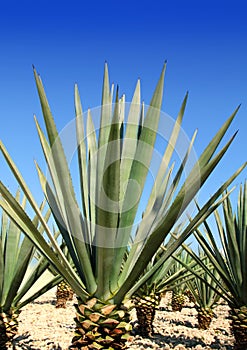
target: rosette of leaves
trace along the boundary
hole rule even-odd
[[[198,328],[204,330],[208,329],[212,321],[214,314],[213,309],[218,305],[220,298],[219,288],[214,279],[212,279],[211,274],[209,275],[203,268],[201,273],[200,278],[196,276],[190,281],[186,282],[189,289],[194,298],[196,310],[197,310]],[[210,262],[208,258],[201,252],[199,254],[199,259],[210,268]],[[210,271],[217,279],[221,279],[215,268],[211,268]]]
[[[18,330],[18,317],[23,307],[37,298],[60,282],[62,277],[53,271],[53,273],[49,272],[49,264],[44,257],[37,253],[36,248],[27,236],[23,235],[19,227],[11,220],[3,210],[1,217],[0,242],[0,349],[7,349]],[[37,215],[32,219],[32,223],[38,231],[42,234],[43,230]],[[49,208],[44,215],[44,220],[48,222],[50,215]],[[20,191],[18,191],[15,198],[18,203],[20,200]],[[23,209],[25,206],[25,197],[20,204]],[[45,201],[40,208],[41,212],[44,209]]]
[[[128,313],[123,305],[125,299],[130,298],[151,275],[159,268],[163,261],[170,257],[201,221],[209,215],[220,203],[219,197],[222,193],[241,171],[244,165],[221,186],[217,190],[169,248],[150,271],[140,278],[148,264],[188,206],[220,161],[231,144],[234,136],[217,152],[218,146],[229,127],[237,111],[231,115],[212,139],[188,174],[183,177],[183,170],[191,151],[195,135],[188,146],[187,151],[173,176],[172,158],[181,127],[187,98],[187,94],[183,102],[166,147],[146,207],[138,229],[135,224],[136,217],[142,204],[141,198],[133,188],[133,182],[138,184],[139,193],[143,192],[152,158],[157,135],[162,103],[165,65],[162,72],[149,106],[145,112],[140,101],[140,82],[138,81],[130,107],[126,122],[124,122],[124,97],[119,98],[117,93],[113,104],[113,93],[109,81],[107,63],[105,67],[99,129],[95,130],[90,110],[84,117],[77,84],[75,88],[75,104],[76,116],[75,121],[80,189],[76,196],[72,183],[72,177],[59,134],[56,127],[41,80],[34,68],[34,73],[46,128],[47,137],[36,120],[36,124],[43,151],[51,176],[51,185],[38,165],[37,168],[42,188],[49,204],[54,218],[66,244],[73,263],[73,267],[54,239],[46,222],[42,221],[43,228],[52,245],[52,250],[46,240],[31,222],[28,215],[8,191],[4,184],[0,182],[0,189],[3,198],[0,203],[17,224],[33,241],[48,260],[61,274],[76,293],[78,300],[76,308],[76,332],[72,342],[76,348],[90,347],[100,349],[125,348],[130,329]],[[35,213],[43,220],[34,197],[6,149],[1,142],[0,147],[3,154]],[[126,246],[129,252],[126,259]],[[133,243],[128,244],[133,236]],[[80,205],[77,196],[81,197]]]
[[[178,311],[180,312],[184,306],[186,301],[186,293],[187,289],[186,278],[190,277],[191,275],[192,274],[186,275],[182,280],[176,281],[175,282],[171,287],[170,285],[170,290],[172,291],[172,295],[171,302],[172,311]],[[187,272],[189,271],[185,268],[188,267],[192,268],[192,265],[195,265],[195,262],[187,252],[183,249],[182,248],[180,255],[175,257],[174,258],[174,262],[170,269],[169,274],[170,275],[176,274],[184,268]]]
[[[135,306],[138,324],[138,333],[144,336],[152,336],[154,332],[153,323],[155,316],[155,312],[159,305],[162,297],[166,291],[172,290],[176,284],[177,288],[180,282],[184,285],[184,280],[192,274],[183,266],[178,264],[174,257],[181,258],[185,256],[183,249],[179,249],[179,251],[173,254],[173,256],[166,260],[164,262],[160,267],[136,292],[132,297],[132,300]],[[174,239],[173,236],[168,243],[160,248],[147,266],[144,272],[144,276],[162,257],[162,256],[172,243]],[[195,264],[195,260],[191,259],[191,267]],[[189,264],[188,259],[186,259],[188,264]]]
[[[217,285],[217,291],[222,298],[226,300],[230,308],[231,329],[235,339],[234,349],[242,350],[247,348],[247,255],[247,184],[245,180],[244,185],[240,185],[236,210],[234,213],[232,202],[229,196],[225,198],[222,204],[222,213],[218,210],[214,211],[215,225],[215,229],[212,228],[206,219],[201,228],[196,229],[194,234],[204,251],[214,269],[220,277],[220,278],[213,274],[209,268],[201,264],[201,260],[194,254],[194,257],[205,270],[207,274],[213,282],[213,286],[210,281],[210,286],[215,289]]]

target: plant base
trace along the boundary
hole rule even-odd
[[[234,348],[236,350],[246,350],[247,348],[247,306],[241,306],[243,307],[231,309],[230,312],[231,325],[232,335],[233,333],[235,339]]]
[[[185,296],[183,294],[179,294],[173,293],[172,296],[171,307],[172,305],[172,311],[179,311],[179,313],[182,309],[185,303]]]
[[[0,349],[4,350],[8,348],[8,346],[14,337],[17,333],[18,325],[17,319],[18,315],[16,314],[8,314],[1,312],[0,315]]]
[[[213,311],[210,309],[208,309],[197,307],[197,312],[198,312],[197,316],[198,324],[198,328],[202,330],[206,330],[209,328],[213,318]]]
[[[141,336],[146,337],[152,337],[154,332],[153,326],[153,322],[155,317],[155,311],[156,307],[158,307],[160,303],[161,296],[159,295],[151,294],[153,295],[139,297],[137,296],[133,298],[134,303],[136,311],[138,322],[138,332]]]
[[[119,308],[117,305],[109,304],[104,303],[95,298],[90,299],[85,305],[78,297],[78,305],[75,305],[77,311],[75,320],[76,324],[76,328],[75,335],[72,340],[72,344],[69,349],[125,349],[127,340],[129,340],[131,328],[128,310],[124,306]]]

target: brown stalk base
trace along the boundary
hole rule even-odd
[[[66,308],[66,306],[68,299],[66,298],[57,298],[56,303],[56,308]]]
[[[198,328],[201,330],[206,330],[209,328],[213,318],[213,312],[211,309],[207,309],[198,307],[196,308],[198,313],[197,315],[198,323]]]
[[[7,315],[6,313],[1,312],[0,315],[0,349],[4,349],[3,350],[7,349],[15,335],[17,334],[18,324],[17,319],[18,315],[14,314]]]
[[[56,296],[57,300],[56,301],[56,308],[66,308],[66,305],[68,300],[72,300],[73,296],[73,292],[70,286],[64,281],[63,281],[59,283],[57,287]]]
[[[231,327],[232,335],[233,333],[235,339],[234,348],[236,350],[246,350],[247,348],[247,306],[243,306],[239,308],[235,308],[230,310]]]
[[[78,305],[75,305],[77,310],[75,319],[76,325],[75,335],[72,340],[72,344],[68,349],[103,349],[126,349],[126,343],[130,338],[131,327],[129,323],[129,314],[126,308],[111,304],[106,304],[95,298],[90,299],[85,305],[78,297]]]
[[[186,290],[184,294],[185,294],[185,296],[189,299],[187,300],[191,303],[195,303],[196,301],[194,296],[190,290]]]
[[[172,305],[172,311],[178,311],[180,312],[184,306],[185,304],[185,296],[182,294],[177,294],[173,293],[172,296],[171,307]]]
[[[153,325],[154,320],[155,316],[155,309],[159,306],[161,297],[160,295],[156,295],[152,294],[154,295],[146,296],[141,298],[137,296],[133,299],[136,311],[136,313],[138,321],[138,334],[139,334],[144,337],[152,337],[154,332]]]

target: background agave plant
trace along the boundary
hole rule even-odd
[[[218,284],[215,283],[215,279],[212,279],[212,275],[208,275],[204,268],[199,279],[196,275],[192,280],[186,282],[193,297],[195,302],[195,306],[197,310],[198,328],[201,329],[208,329],[210,325],[214,315],[213,309],[217,306],[220,299],[220,296]],[[208,266],[211,264],[208,258],[204,259],[205,257],[202,251],[199,255],[199,259]],[[210,271],[215,277],[215,278],[220,280],[220,276],[215,268],[211,268]]]
[[[73,300],[74,292],[67,282],[63,280],[57,285],[56,298],[56,308],[66,308],[67,301]]]
[[[117,90],[115,104],[112,104],[113,93],[110,88],[107,64],[105,67],[99,131],[95,129],[90,110],[85,123],[77,85],[75,90],[76,130],[81,202],[79,206],[72,184],[71,175],[60,137],[55,125],[40,77],[34,72],[47,132],[47,139],[36,120],[37,129],[52,181],[51,185],[37,164],[40,181],[55,220],[66,244],[73,263],[73,267],[58,245],[42,216],[33,196],[2,142],[0,148],[7,162],[27,197],[31,206],[41,221],[46,235],[51,240],[52,250],[28,216],[4,185],[0,182],[0,191],[3,198],[0,203],[16,223],[33,241],[48,260],[63,276],[77,294],[78,299],[75,336],[73,340],[74,347],[113,348],[125,347],[129,329],[128,314],[122,305],[125,298],[130,297],[160,266],[168,258],[203,220],[221,203],[216,201],[220,195],[241,171],[242,167],[218,189],[154,266],[145,276],[139,278],[159,247],[169,235],[171,230],[178,221],[196,194],[212,172],[227,150],[234,137],[216,154],[216,150],[237,111],[228,119],[208,145],[184,181],[182,175],[194,141],[194,135],[181,164],[171,180],[173,167],[170,163],[181,127],[187,96],[184,100],[163,156],[148,202],[137,230],[135,230],[135,219],[142,199],[133,189],[133,183],[137,182],[141,194],[145,185],[156,139],[162,102],[165,65],[146,114],[140,103],[140,82],[138,81],[130,107],[127,122],[124,122],[124,96],[119,99]],[[134,242],[129,245],[131,236]],[[126,259],[126,248],[129,254]]]
[[[181,258],[183,254],[183,249],[179,249],[173,256],[165,260],[163,264],[153,274],[135,293],[132,297],[132,300],[135,306],[138,324],[138,333],[144,336],[152,336],[154,331],[153,328],[153,323],[155,316],[155,309],[159,306],[161,298],[165,293],[165,292],[174,288],[174,285],[178,285],[180,283],[184,284],[183,280],[187,277],[191,276],[191,273],[183,266],[178,264],[174,257]],[[174,240],[171,238],[169,243],[165,246],[161,246],[147,266],[143,274],[145,276],[146,273],[151,270],[155,263],[159,261],[166,250],[169,249],[169,245]],[[192,265],[190,263],[190,267],[195,264],[195,260],[191,259]]]
[[[17,333],[18,327],[18,317],[20,312],[23,307],[53,287],[63,278],[56,273],[48,272],[49,264],[46,259],[38,254],[36,249],[28,237],[23,234],[13,221],[8,218],[7,214],[3,210],[1,218],[0,243],[0,349],[7,349],[7,345]],[[32,221],[33,225],[42,233],[43,229],[39,225],[39,221],[36,215]],[[44,215],[44,219],[48,221],[50,214],[50,209]],[[20,197],[20,191],[17,191],[16,199],[19,203]],[[24,209],[25,204],[25,197],[21,204]],[[43,202],[40,209],[43,210],[45,202]]]
[[[244,186],[240,186],[236,212],[234,212],[229,195],[224,201],[222,205],[223,209],[223,218],[217,209],[214,214],[216,225],[216,229],[213,230],[205,219],[203,226],[203,231],[198,228],[195,232],[196,237],[212,265],[219,275],[220,279],[209,270],[205,265],[204,268],[208,275],[213,282],[212,288],[217,285],[217,292],[227,301],[230,308],[230,313],[232,332],[235,338],[235,349],[246,349],[247,347],[247,252],[247,184],[245,180]],[[191,252],[200,265],[201,261]]]
[[[180,271],[184,271],[183,273],[182,280],[175,280],[173,284],[168,288],[172,291],[171,306],[173,311],[181,311],[185,304],[186,300],[186,292],[188,288],[187,287],[186,280],[191,278],[191,273],[188,274],[188,268],[192,269],[192,268],[195,264],[195,260],[183,249],[182,248],[180,254],[175,256],[173,254],[173,259],[174,261],[168,273],[170,276],[175,275]],[[185,272],[187,272],[187,275],[185,275]]]

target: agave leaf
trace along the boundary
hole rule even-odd
[[[135,264],[148,236],[148,234],[158,212],[154,210],[144,217],[143,218],[138,229],[133,243],[127,259],[124,265],[123,270],[119,279],[119,283],[122,283],[126,277],[129,271],[133,266]],[[154,207],[159,208],[165,195],[170,177],[173,169],[172,167],[165,178],[163,184],[163,188],[160,188],[159,194],[155,200]]]
[[[203,248],[204,251],[209,258],[211,263],[216,267],[218,272],[219,272],[221,277],[224,275],[224,278],[227,279],[228,273],[224,267],[224,259],[222,255],[221,255],[219,251],[217,251],[217,254],[211,249],[210,244],[206,241],[208,240],[204,239],[203,234],[202,234],[199,229],[195,230],[194,234],[198,241]],[[228,290],[230,286],[228,284],[227,286]]]
[[[53,246],[57,251],[61,253],[61,257],[63,254],[61,250],[53,236],[41,212],[39,207],[36,202],[30,190],[24,180],[22,176],[6,149],[1,141],[0,142],[0,149],[13,174],[15,177],[31,206],[37,215],[39,219],[45,230],[48,237],[53,244]],[[1,181],[0,186],[3,190],[3,192],[0,191],[2,195],[6,192],[7,197],[12,198],[12,197],[9,192],[6,188]],[[65,266],[67,261],[66,259],[63,260],[65,264]],[[68,269],[70,267],[69,263],[68,265]]]
[[[169,231],[182,214],[186,208],[188,204],[192,201],[194,197],[218,163],[225,153],[233,140],[235,136],[235,134],[220,151],[217,155],[208,162],[197,174],[197,178],[194,178],[194,170],[197,166],[196,164],[188,176],[186,180],[180,190],[166,214],[155,228],[152,240],[165,229],[166,232],[170,232]],[[200,164],[200,157],[197,163]]]
[[[136,86],[130,107],[126,127],[126,131],[123,139],[123,143],[121,152],[120,175],[120,186],[119,195],[120,213],[123,205],[123,201],[125,194],[125,188],[128,181],[137,145],[137,139],[139,127],[140,111],[140,80],[138,80]],[[111,284],[111,289],[114,290],[117,288],[117,281],[122,262],[123,257],[125,253],[126,248],[125,247],[128,242],[128,237],[122,234],[118,236],[116,246],[121,248],[115,248],[115,255],[112,273]]]
[[[226,256],[229,261],[228,263],[231,268],[233,276],[237,284],[242,285],[243,279],[241,268],[240,243],[239,245],[240,236],[237,230],[235,231],[235,216],[233,213],[229,197],[223,203],[224,222],[225,222],[226,233],[224,236],[225,240],[223,242],[228,245],[227,249],[228,253]],[[236,236],[231,233],[236,231]],[[221,222],[220,224],[222,227],[223,225]]]
[[[35,283],[40,277],[47,269],[51,270],[48,260],[35,249],[33,249],[32,259],[30,265],[24,269],[25,273],[22,278],[22,282],[14,299],[11,305],[17,305],[20,300],[27,294]],[[41,234],[43,233],[43,226],[39,227],[37,220],[37,215],[33,220],[34,225],[36,226]],[[49,208],[44,215],[45,220],[48,222],[51,214]],[[60,233],[54,233],[55,240],[57,239]],[[19,261],[20,259],[20,264],[22,263],[22,259],[20,255]],[[45,202],[45,201],[41,205],[41,210]],[[57,275],[57,271],[54,271],[55,275]],[[20,250],[22,251],[22,246]],[[35,248],[35,246],[32,247]]]
[[[153,151],[156,138],[156,132],[158,127],[160,115],[160,110],[162,102],[164,79],[166,65],[164,65],[160,78],[157,85],[145,118],[141,133],[139,139],[129,177],[132,181],[136,181],[139,185],[140,191],[142,193],[148,171],[148,167],[151,161]],[[119,224],[120,230],[120,235],[124,234],[122,228],[126,229],[128,237],[136,215],[140,198],[136,200],[136,194],[129,181],[126,190]],[[130,209],[129,207],[129,203],[135,203]]]
[[[4,277],[3,279],[4,275],[4,259],[2,245],[1,235],[0,238],[0,300],[2,300],[3,285]]]
[[[21,280],[25,271],[25,263],[23,260],[23,255],[20,260],[20,250],[19,246],[24,244],[26,239],[25,236],[21,244],[21,232],[19,228],[10,220],[8,220],[7,215],[3,211],[3,225],[2,230],[4,230],[4,241],[5,243],[3,247],[3,271],[4,275],[2,280],[3,284],[1,303],[3,305],[7,302],[8,304],[8,297],[10,293],[16,293],[18,286],[18,282],[13,286],[13,281],[15,278],[15,273],[17,268],[19,269],[17,279]],[[16,194],[15,199],[20,203],[20,190],[18,190]],[[22,207],[25,208],[25,197],[22,203]],[[24,269],[22,266],[24,263]]]
[[[164,79],[166,64],[164,66],[154,93],[147,112],[136,147],[135,153],[129,173],[129,178],[133,181],[128,182],[123,200],[123,204],[121,206],[121,210],[119,222],[118,237],[116,244],[119,247],[116,252],[116,256],[119,256],[117,263],[119,264],[125,252],[125,247],[130,237],[132,227],[136,214],[141,197],[136,191],[133,191],[132,182],[135,182],[139,184],[140,193],[142,193],[148,172],[148,167],[151,161],[151,160],[156,139],[156,132],[158,127],[160,115],[160,110],[162,102]],[[116,283],[116,267],[114,270],[114,279],[112,285],[112,289]],[[129,208],[130,203],[134,203],[133,206]],[[138,194],[140,198],[136,198]]]
[[[51,156],[51,149],[41,128],[40,127],[36,117],[35,118],[35,122],[43,152],[44,155],[46,160],[53,183],[59,183],[56,170],[55,165]],[[63,221],[67,223],[67,216],[65,207],[64,200],[60,186],[56,186],[55,189],[57,201],[57,207],[60,209],[56,211],[61,213],[61,217]]]
[[[80,180],[81,195],[82,201],[82,205],[85,221],[85,230],[86,242],[90,242],[91,237],[90,233],[89,218],[89,208],[88,197],[89,191],[88,187],[87,174],[86,161],[87,163],[86,152],[85,137],[84,130],[84,126],[83,113],[82,109],[81,102],[77,85],[75,85],[75,99],[76,121],[76,132],[77,136],[78,154],[78,160]]]
[[[3,293],[2,300],[5,300],[7,295],[8,295],[11,284],[13,277],[13,275],[16,269],[18,257],[18,249],[17,249],[20,243],[20,231],[18,227],[11,221],[10,221],[6,227],[5,244],[3,251],[4,257],[4,265],[5,265],[4,269],[3,288]],[[20,199],[20,191],[18,191],[15,198],[19,203]]]
[[[38,261],[31,266],[28,278],[25,279],[25,283],[23,283],[20,287],[18,291],[18,293],[14,300],[14,304],[17,305],[19,302],[24,296],[31,288],[41,275],[46,271],[49,266],[49,263],[45,257],[41,256]]]
[[[200,157],[199,162],[199,166],[200,168],[208,163],[211,158],[215,152],[222,139],[230,125],[237,113],[240,107],[239,105],[234,112],[232,114],[226,121],[222,126],[218,132],[205,149],[201,156]],[[194,170],[196,173],[197,171],[197,170],[196,168],[192,170],[192,174]]]
[[[140,80],[138,80],[131,103],[126,126],[126,130],[124,139],[121,157],[121,170],[120,174],[121,180],[120,199],[122,200],[125,191],[123,186],[125,186],[129,179],[131,168],[135,154],[137,143],[137,138],[139,126],[140,110]]]
[[[145,212],[144,217],[144,219],[146,214],[150,211],[153,206],[154,201],[156,196],[156,193],[159,192],[160,186],[162,185],[164,174],[169,164],[174,151],[179,134],[181,130],[181,125],[183,118],[186,105],[188,97],[188,93],[187,93],[183,101],[177,118],[174,125],[172,132],[162,159],[157,176],[156,177],[155,181]],[[192,140],[191,145],[194,144]]]
[[[60,187],[63,197],[67,199],[64,202],[64,203],[68,221],[68,229],[74,237],[74,241],[76,245],[80,244],[80,249],[77,250],[81,252],[79,257],[82,261],[82,267],[88,289],[92,294],[97,288],[90,261],[89,253],[85,244],[85,238],[83,230],[83,221],[79,207],[77,203],[66,158],[64,152],[49,106],[47,100],[41,80],[34,69],[34,74],[42,108],[51,149],[50,157],[52,157],[56,170],[58,183],[54,183],[54,187]]]
[[[26,272],[26,270],[34,251],[34,247],[31,241],[26,237],[24,237],[21,247],[18,260],[16,265],[15,266],[15,270],[12,276],[9,276],[9,288],[5,291],[6,293],[3,297],[3,310],[7,312],[10,308],[13,300],[18,290]]]
[[[159,223],[161,218],[165,216],[168,209],[176,193],[176,191],[179,185],[180,180],[183,174],[183,171],[185,167],[194,143],[197,132],[198,131],[195,131],[187,151],[181,164],[168,190],[163,202],[160,207],[157,214],[153,224],[153,227]]]
[[[186,284],[190,286],[191,291],[197,302],[200,307],[207,308],[211,308],[215,306],[220,297],[221,292],[220,287],[220,283],[217,282],[220,278],[217,272],[212,266],[207,256],[199,249],[198,257],[193,251],[193,256],[200,260],[200,264],[196,263],[202,266],[199,279],[196,274],[193,280],[189,281],[186,280]],[[210,275],[208,272],[206,271],[210,271]],[[189,252],[192,253],[191,249]]]
[[[170,246],[168,251],[164,254],[155,267],[158,269],[164,261],[165,259],[169,258],[193,231],[213,212],[222,201],[223,199],[219,200],[215,203],[218,197],[220,196],[243,169],[246,165],[246,163],[238,169],[215,193],[206,203],[201,209],[200,211],[183,231],[174,243]],[[153,239],[155,237],[157,241],[158,239],[155,235],[157,231],[154,231],[152,235],[148,238],[147,242],[140,255],[136,263],[133,267],[131,271],[122,285],[120,286],[118,291],[114,297],[115,302],[118,302],[118,299],[122,299],[127,292],[126,290],[129,290],[128,295],[132,294],[150,277],[151,273],[149,272],[142,278],[136,283],[133,283],[132,278],[136,281],[137,277],[137,267],[141,268],[140,265],[145,263],[143,259],[144,256],[150,255],[150,248],[154,246],[155,243]],[[158,233],[161,235],[164,233],[166,228],[164,226],[161,232]],[[155,268],[152,271],[153,274],[156,271]],[[169,219],[166,223],[169,224]],[[134,285],[134,288],[129,287]],[[162,237],[164,238],[164,234]]]
[[[84,274],[82,268],[80,261],[80,256],[81,252],[76,249],[76,244],[80,245],[80,241],[75,241],[76,239],[66,228],[66,226],[64,222],[60,212],[59,211],[57,198],[56,198],[45,177],[38,165],[36,163],[36,166],[41,186],[46,197],[51,206],[54,218],[68,248],[71,257],[77,269],[77,271],[83,282],[84,281],[85,282]]]
[[[3,211],[2,213],[1,224],[1,236],[0,234],[1,240],[1,247],[2,251],[4,251],[6,235],[7,235],[8,218],[7,214]]]
[[[8,210],[3,205],[3,212],[4,218],[3,222],[5,227],[1,227],[1,235],[4,233],[5,246],[3,251],[1,244],[0,251],[1,261],[0,265],[1,267],[0,282],[1,286],[0,291],[0,309],[8,315],[11,311],[17,311],[22,305],[17,303],[24,295],[29,293],[35,281],[37,281],[49,264],[45,258],[39,254],[39,258],[43,263],[43,270],[39,268],[34,268],[29,280],[27,280],[27,276],[35,255],[35,247],[27,236],[23,236],[20,228],[8,215]],[[24,195],[22,202],[20,200],[20,190],[18,190],[16,196],[12,199],[17,205],[21,211],[25,210],[26,199]],[[31,222],[34,227],[39,230],[41,234],[44,230],[43,226],[40,223],[37,215],[35,215]],[[49,208],[44,215],[44,219],[47,223],[51,213]],[[40,206],[40,210],[43,211],[47,202],[43,201]],[[47,281],[44,280],[43,286],[48,286]],[[12,249],[12,262],[10,258],[11,254],[10,249]],[[29,301],[32,301],[32,295],[29,296]],[[37,296],[39,296],[40,291],[37,291]],[[1,242],[1,236],[0,237],[0,244]],[[1,200],[4,201],[1,196]]]
[[[51,277],[51,280],[49,281],[45,280],[45,282],[43,282],[43,287],[41,283],[39,286],[39,289],[34,293],[30,295],[27,295],[25,299],[24,297],[18,304],[15,299],[14,302],[16,304],[15,308],[18,310],[19,310],[34,300],[48,291],[60,283],[63,279],[64,278],[60,275],[58,275]]]
[[[101,191],[99,195],[99,206],[97,209],[96,247],[97,261],[96,259],[97,267],[98,293],[103,296],[104,300],[109,294],[109,284],[111,273],[112,262],[114,257],[114,248],[118,222],[119,218],[119,201],[120,179],[120,134],[119,109],[118,94],[117,94],[113,119],[109,135],[108,145],[106,150],[105,161],[103,172]],[[107,228],[107,246],[105,246],[105,228]]]
[[[89,197],[90,215],[88,219],[91,225],[91,242],[94,242],[95,236],[96,214],[96,210],[95,206],[96,200],[96,186],[97,172],[96,174],[97,168],[97,143],[95,129],[90,109],[88,110],[87,119],[87,134],[88,156],[88,175]]]
[[[119,209],[119,190],[120,168],[120,129],[119,125],[118,102],[118,96],[116,101],[113,119],[110,130],[108,143],[106,148],[104,168],[103,169],[102,185],[100,187],[99,200],[99,204],[97,208],[97,225],[104,228],[105,227],[115,229],[117,225]],[[96,237],[96,243],[99,243],[99,246],[104,246],[105,242],[104,241],[105,237]],[[116,232],[113,232],[113,241],[109,237],[109,242],[110,246],[114,246],[113,244]]]
[[[224,258],[220,259],[222,267],[224,271],[225,264],[225,260],[227,260],[227,264],[229,268],[228,271],[229,276],[230,274],[230,280],[233,280],[236,275],[238,272],[240,264],[239,258],[239,253],[237,250],[237,246],[233,244],[232,238],[234,239],[234,237],[230,237],[229,242],[228,239],[227,234],[224,229],[223,225],[218,212],[215,212],[215,217],[220,237],[221,240],[224,253]],[[236,253],[236,263],[233,259],[234,263],[234,267],[232,264],[232,253]],[[220,254],[218,251],[218,247],[217,249],[216,247],[218,259]],[[240,277],[240,279],[242,279],[240,275],[238,275],[237,278]],[[227,220],[226,217],[225,220]],[[224,207],[224,202],[223,205]],[[229,244],[229,249],[228,247]]]
[[[18,203],[11,195],[8,191],[6,187],[0,181],[0,191],[2,196],[5,200],[0,200],[0,206],[5,210],[8,215],[24,233],[25,233],[48,260],[50,264],[54,266],[57,270],[63,272],[64,277],[77,293],[83,297],[87,296],[87,292],[84,291],[82,287],[79,279],[77,275],[74,271],[69,263],[66,265],[60,262],[57,256],[50,248],[50,247],[37,229],[32,222],[25,212]],[[63,259],[63,255],[59,254],[59,257]]]
[[[104,73],[103,87],[102,94],[101,113],[100,126],[98,142],[97,161],[97,166],[96,197],[96,203],[99,203],[100,190],[102,185],[104,170],[105,159],[108,139],[109,137],[111,121],[112,117],[111,112],[111,105],[112,95],[110,90],[109,77],[107,62],[106,64],[105,62]],[[96,204],[96,222],[98,215],[98,207]]]
[[[203,272],[204,270],[204,276],[201,272],[199,273],[189,267],[188,268],[190,272],[201,282],[206,284],[206,286],[210,287],[214,292],[219,294],[222,298],[228,302],[229,302],[229,295],[228,291],[222,283],[218,277],[212,270],[213,269],[206,264],[205,264],[203,259],[196,254],[189,248],[185,245],[183,245],[184,249],[188,252],[202,269]],[[205,278],[205,273],[208,275],[211,280]],[[199,298],[197,298],[198,303],[200,302]],[[210,264],[212,262],[209,257]],[[183,264],[183,262],[180,263]]]
[[[244,284],[242,278],[246,279],[246,275],[239,275],[239,273],[235,273],[236,269],[235,265],[235,261],[232,261],[230,257],[231,253],[229,252],[230,248],[227,244],[224,248],[224,258],[220,253],[220,251],[216,244],[215,239],[213,235],[207,231],[208,237],[208,241],[200,232],[196,230],[195,235],[213,265],[216,269],[220,276],[223,282],[221,287],[223,291],[224,284],[227,287],[227,291],[225,291],[225,297],[228,297],[228,302],[232,305],[246,305],[246,291],[242,287]],[[220,227],[220,234],[221,240],[224,239],[226,239],[222,223],[218,221],[218,230]],[[237,269],[242,269],[245,267],[237,265]],[[233,231],[230,233],[234,236],[236,233]],[[234,266],[230,266],[233,262]],[[210,227],[207,224],[206,228]],[[222,242],[224,247],[224,240]],[[217,215],[215,212],[215,218]],[[238,279],[240,276],[240,280]]]
[[[104,72],[103,91],[102,89],[101,118],[100,130],[99,139],[99,149],[107,143],[108,141],[110,129],[111,119],[111,104],[113,93],[113,88],[111,93],[110,89],[109,78],[108,66],[106,62],[105,63]],[[102,152],[102,166],[104,163],[104,152]],[[102,172],[99,168],[99,173],[103,174],[102,173]]]
[[[247,291],[247,234],[244,234],[244,229],[246,233],[247,221],[247,181],[245,181],[243,189],[241,185],[240,189],[238,201],[238,212],[236,225],[243,234],[242,235],[240,246],[241,254],[241,264],[244,278],[243,281],[243,290]]]
[[[144,216],[141,223],[133,245],[120,278],[120,282],[123,282],[127,275],[128,271],[135,265],[142,250],[142,246],[144,246],[149,235],[154,229],[158,222],[166,215],[165,211],[168,206],[177,187],[180,179],[182,175],[184,167],[188,158],[193,145],[195,139],[196,133],[192,136],[192,139],[185,156],[177,172],[172,183],[167,190],[168,181],[170,180],[168,175],[159,186],[158,194],[153,204],[152,210],[148,213],[144,214]],[[142,240],[143,244],[137,244]],[[156,183],[153,185],[156,186]]]

